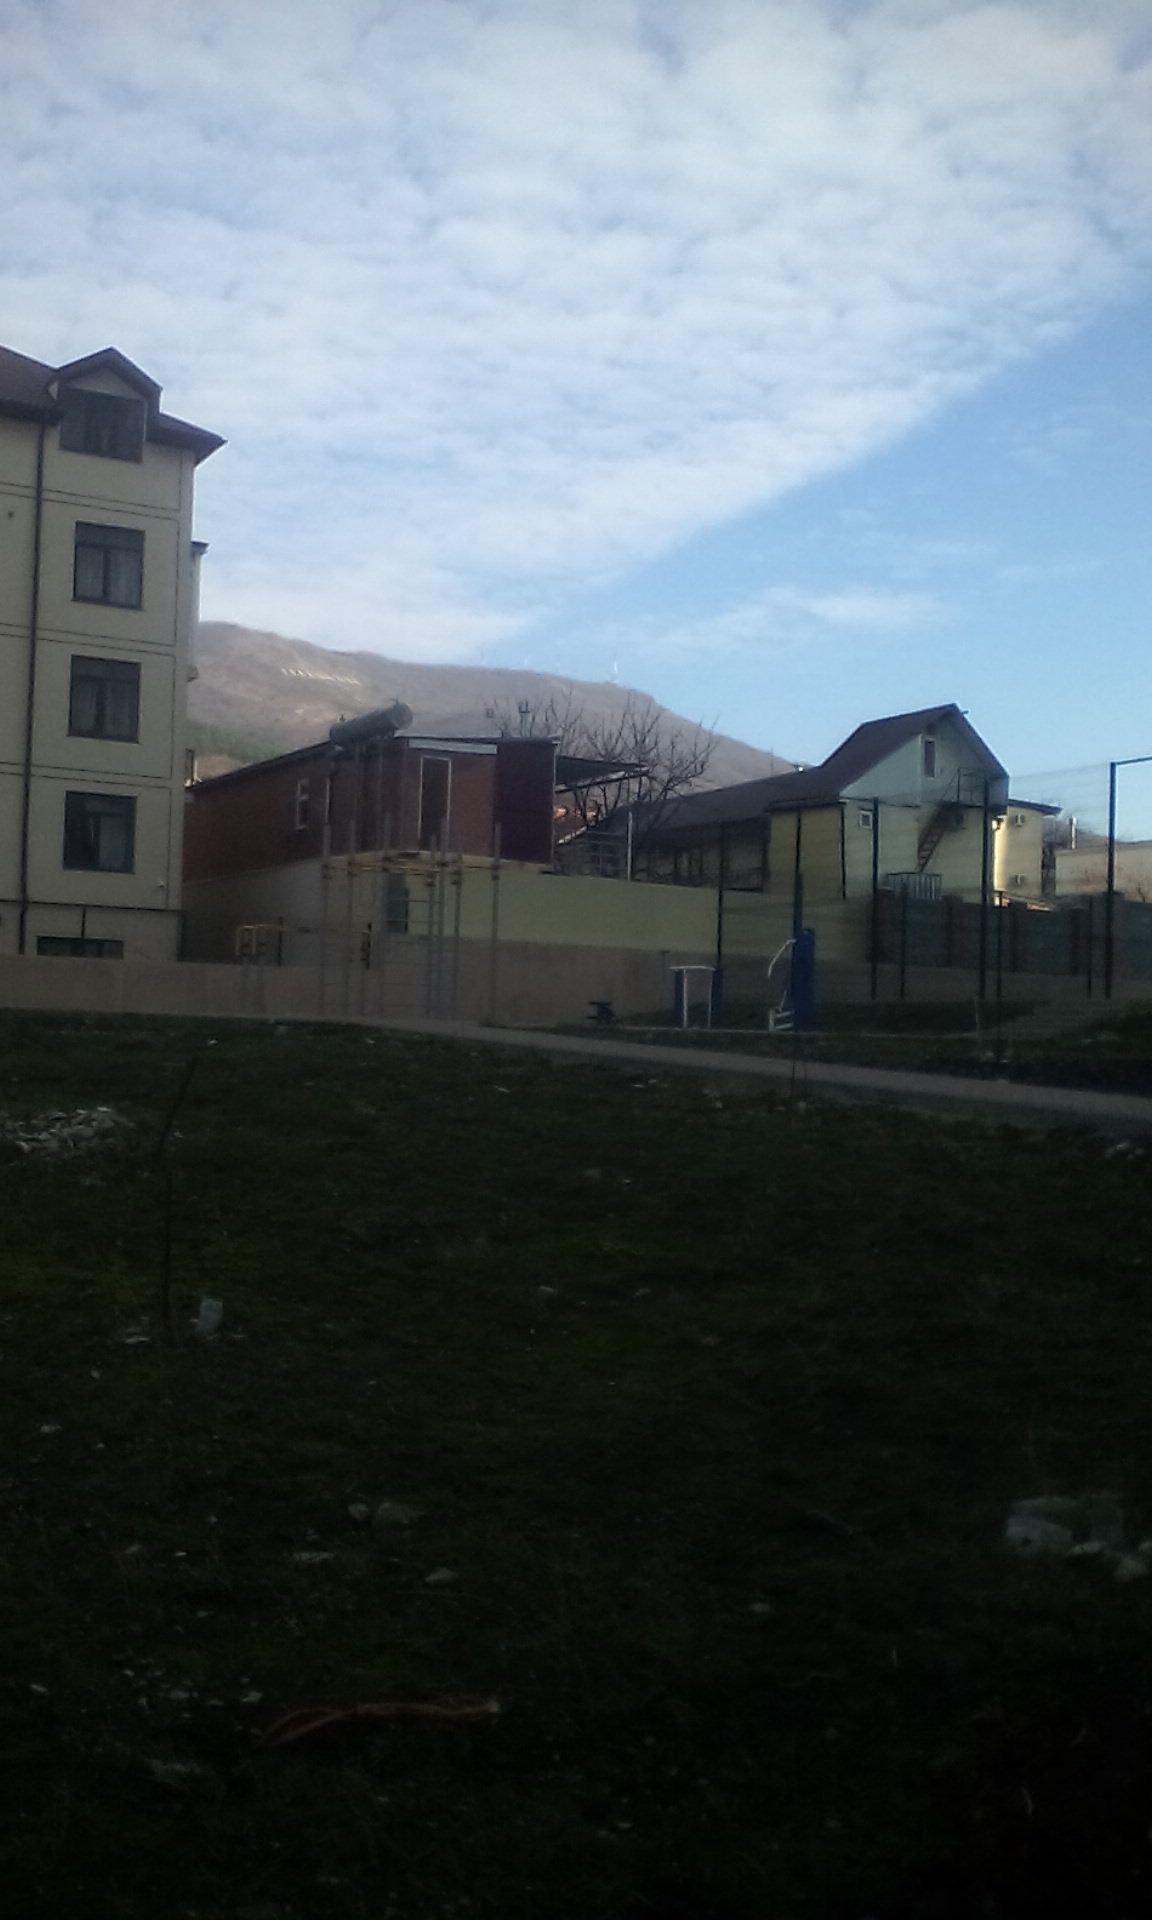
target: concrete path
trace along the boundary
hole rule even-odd
[[[1152,1137],[1152,1099],[1132,1095],[820,1062],[786,1060],[700,1048],[683,1048],[515,1029],[499,1029],[463,1022],[409,1019],[366,1022],[391,1030],[465,1041],[470,1045],[533,1052],[630,1069],[634,1073],[669,1071],[692,1072],[769,1091],[794,1091],[801,1097],[890,1105],[963,1117],[977,1117],[1033,1128],[1068,1126],[1088,1128],[1121,1138]]]

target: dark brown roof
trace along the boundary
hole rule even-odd
[[[108,348],[56,368],[0,346],[0,413],[19,418],[54,419],[57,409],[55,383],[108,367],[137,387],[148,407],[148,439],[158,443],[183,447],[193,453],[197,463],[224,444],[222,437],[157,409],[160,390],[153,380],[115,348]]]
[[[944,719],[956,721],[969,732],[988,764],[989,773],[1006,778],[1005,771],[975,734],[956,705],[949,705],[881,718],[861,725],[818,766],[685,797],[660,815],[658,831],[739,823],[775,810],[836,805],[845,791],[905,743]]]

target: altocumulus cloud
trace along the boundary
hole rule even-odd
[[[201,525],[214,544],[210,612],[317,638],[431,658],[461,657],[517,630],[591,574],[610,574],[877,448],[1002,367],[1127,293],[1145,266],[1152,165],[1148,15],[1143,0],[980,4],[959,0],[592,0],[261,0],[2,0],[0,338],[50,360],[113,341],[165,380],[168,404],[229,434],[232,447],[204,472]]]

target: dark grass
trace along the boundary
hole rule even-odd
[[[11,1114],[104,1099],[137,1120],[134,1147],[67,1165],[2,1161],[4,1522],[0,1876],[7,1912],[95,1920],[556,1916],[558,1920],[1016,1920],[1035,1915],[1144,1916],[1152,1893],[1152,1647],[1147,1586],[1118,1584],[1100,1565],[1019,1563],[1000,1544],[1007,1504],[1020,1494],[1114,1488],[1139,1533],[1152,1530],[1152,1221],[1145,1161],[1071,1135],[1043,1136],[712,1094],[690,1078],[552,1063],[343,1031],[3,1017],[0,1107]],[[225,1299],[225,1333],[212,1344],[125,1346],[116,1334],[151,1309],[161,1261],[158,1195],[146,1148],[192,1051],[200,1057],[173,1148],[180,1322],[203,1290]],[[493,1724],[394,1723],[262,1753],[259,1733],[296,1706],[495,1695],[504,1709]],[[350,1502],[419,1502],[420,1522],[380,1537],[352,1523]],[[154,1776],[169,1763],[194,1764],[177,1788]]]
[[[648,1044],[675,1045],[773,1057],[940,1073],[1152,1096],[1152,1005],[1150,1001],[1107,1015],[1085,1010],[1084,1021],[1056,1031],[1031,1031],[1015,1024],[1026,1008],[972,1030],[972,1006],[903,1008],[897,1005],[820,1008],[816,1032],[772,1035],[750,1029],[649,1027],[620,1022],[609,1028],[564,1028]]]

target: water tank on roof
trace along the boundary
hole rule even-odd
[[[405,703],[398,701],[388,707],[336,723],[330,728],[329,739],[336,746],[345,747],[363,743],[371,739],[386,738],[411,725],[413,718],[411,710]]]

